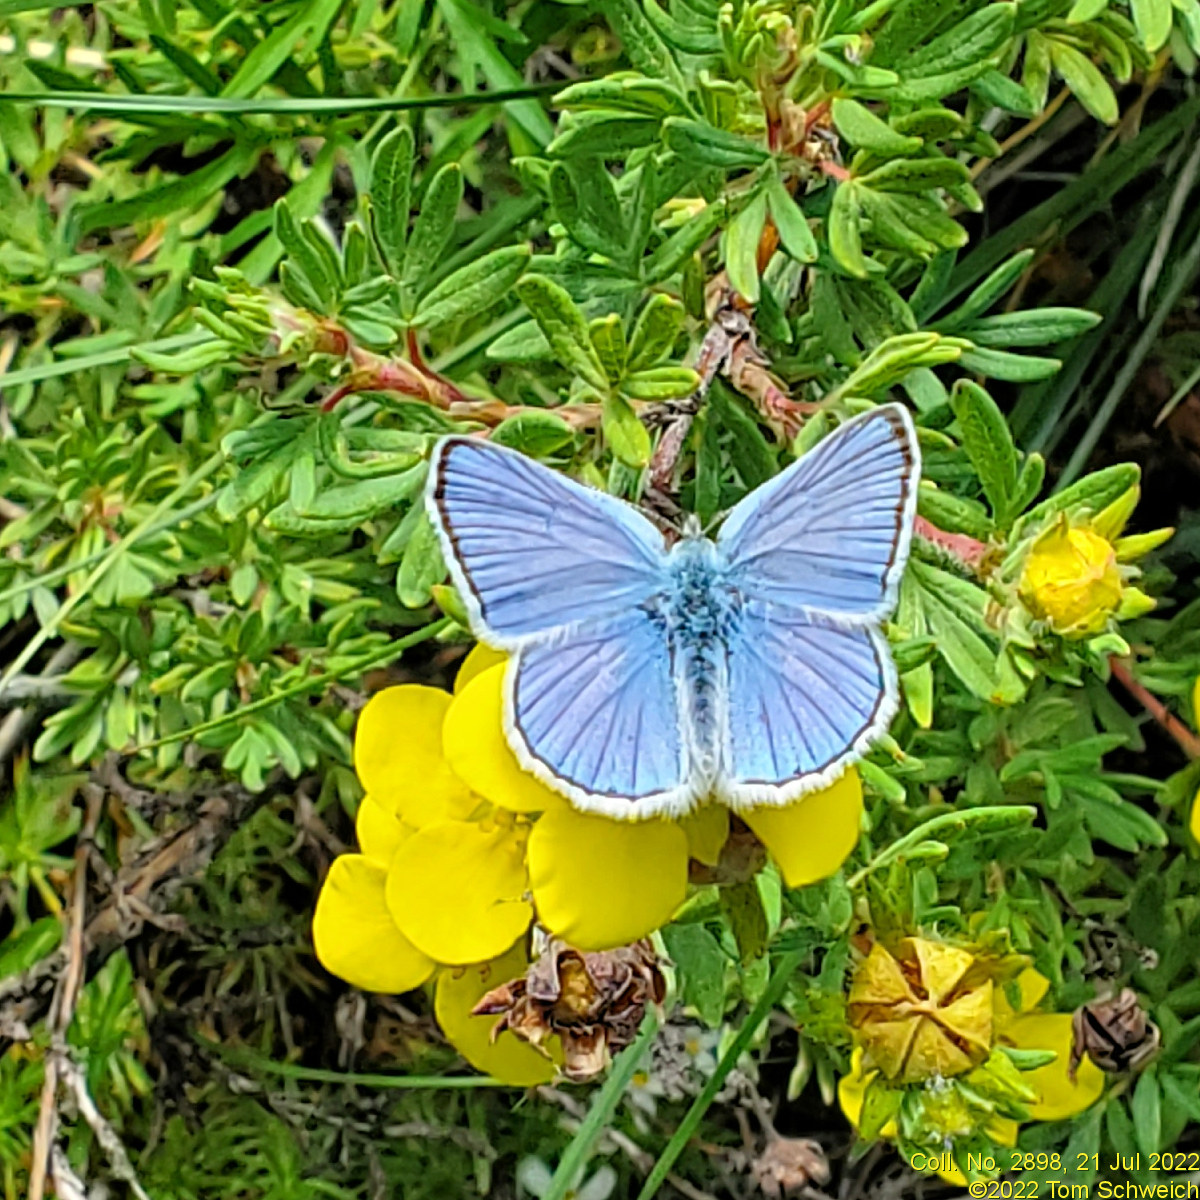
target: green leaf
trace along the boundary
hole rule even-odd
[[[747,491],[759,486],[775,475],[778,468],[774,453],[764,437],[758,423],[749,413],[740,399],[718,379],[708,393],[708,409],[712,422],[729,436],[729,457],[735,472]]]
[[[301,510],[290,499],[270,512],[264,520],[267,527],[282,533],[301,535],[315,535],[354,529],[370,519],[414,498],[425,482],[426,467],[423,463],[398,474],[360,480],[344,485],[319,489],[308,506]]]
[[[970,173],[965,164],[944,156],[898,159],[887,163],[858,178],[858,182],[875,190],[911,193],[920,193],[939,188],[946,188],[970,180]]]
[[[980,318],[961,330],[963,336],[983,347],[1029,346],[1048,344],[1075,337],[1095,327],[1102,319],[1099,314],[1076,308],[1043,307]]]
[[[931,366],[958,359],[961,352],[959,345],[932,332],[897,334],[879,343],[855,369],[835,390],[835,395],[870,397],[880,394],[903,379],[916,367]]]
[[[556,216],[573,239],[585,249],[618,261],[628,259],[628,231],[612,177],[598,158],[581,158],[566,164],[560,162],[552,165],[549,177],[550,193]]]
[[[689,163],[694,163],[698,167],[711,167],[726,170],[756,167],[767,161],[769,155],[766,149],[741,136],[690,118],[670,117],[663,124],[663,135],[668,146]]]
[[[1088,831],[1094,837],[1103,839],[1118,849],[1130,853],[1136,853],[1145,846],[1160,846],[1166,844],[1168,836],[1156,820],[1137,806],[1114,795],[1098,794],[1084,794],[1080,785],[1082,781],[1076,779],[1074,790]]]
[[[1138,1148],[1147,1159],[1161,1148],[1161,1095],[1155,1066],[1151,1065],[1137,1080],[1130,1106]]]
[[[468,0],[435,0],[437,9],[445,19],[451,43],[468,56],[470,61],[478,66],[490,89],[498,91],[521,89],[526,80],[504,54],[490,30],[485,12]],[[504,113],[537,148],[546,147],[553,135],[553,127],[540,102],[534,98],[514,99],[504,101]]]
[[[1068,23],[1075,24],[1090,21],[1098,17],[1107,9],[1109,0],[1076,0],[1066,17]]]
[[[630,62],[645,76],[663,81],[681,95],[687,91],[686,83],[675,56],[647,17],[639,0],[606,0],[602,12],[619,38],[623,49]]]
[[[1030,355],[1020,355],[998,350],[977,348],[961,353],[960,364],[965,369],[993,379],[1015,382],[1030,382],[1046,378],[1056,373],[1061,368],[1061,360]]]
[[[626,370],[627,349],[621,317],[617,313],[594,319],[589,325],[589,333],[592,346],[610,384],[614,384],[621,380]]]
[[[1111,87],[1094,63],[1077,49],[1056,38],[1047,38],[1052,65],[1083,106],[1095,117],[1107,124],[1115,124],[1119,118],[1119,107]]]
[[[1171,32],[1173,21],[1172,0],[1130,0],[1131,9],[1135,27],[1145,49],[1152,53],[1156,52],[1166,44]]]
[[[861,197],[855,181],[851,180],[839,183],[835,190],[827,222],[827,235],[831,254],[836,262],[850,274],[859,278],[867,278],[868,270],[861,243],[861,222],[862,218]]]
[[[899,65],[905,81],[941,76],[950,76],[961,71],[979,68],[979,74],[984,70],[986,61],[1003,47],[1012,35],[1017,11],[1016,5],[1009,3],[991,3],[977,10],[921,48],[909,54]]]
[[[647,368],[627,374],[621,383],[621,392],[631,399],[658,402],[684,398],[697,390],[700,384],[700,375],[689,367],[661,366]]]
[[[858,1131],[860,1137],[866,1142],[874,1141],[889,1122],[893,1121],[899,1112],[904,1093],[900,1090],[890,1087],[881,1076],[876,1075],[868,1086],[864,1095]]]
[[[683,1003],[694,1007],[702,1021],[711,1028],[719,1026],[723,1017],[725,998],[724,979],[727,959],[716,938],[700,924],[676,924],[668,924],[663,930],[664,943],[678,974],[679,990]]]
[[[405,251],[400,281],[402,312],[411,317],[441,259],[454,230],[457,211],[463,195],[462,173],[457,164],[448,164],[435,175],[426,192]]]
[[[270,35],[259,42],[241,62],[235,74],[221,92],[223,98],[243,98],[252,96],[263,86],[272,80],[279,70],[287,64],[301,60],[302,55],[311,55],[334,22],[344,0],[310,0],[300,5],[290,18],[274,28]],[[302,52],[299,48],[300,42],[305,46]]]
[[[163,184],[138,191],[126,199],[83,205],[74,210],[80,236],[86,235],[102,228],[114,228],[162,217],[170,217],[177,220],[185,213],[208,201],[232,179],[247,174],[256,162],[260,146],[237,143],[223,154],[206,165]]]
[[[991,702],[997,689],[997,656],[977,630],[985,626],[984,609],[986,594],[945,571],[923,562],[910,560],[909,571],[921,591],[921,604],[928,623],[928,631],[937,641],[938,652],[950,669],[971,692],[981,699]],[[967,604],[961,603],[957,594],[965,588],[978,595]]]
[[[608,390],[608,379],[595,352],[584,316],[564,288],[545,276],[529,273],[516,284],[515,292],[531,313],[550,345],[555,358],[566,368],[602,394]]]
[[[937,328],[946,332],[955,331],[978,318],[1011,289],[1032,261],[1037,251],[1028,248],[1011,257],[988,274],[969,294],[963,303],[937,324]]]
[[[687,24],[662,9],[656,0],[644,0],[643,9],[652,24],[667,43],[686,53],[696,55],[713,55],[719,53],[722,47],[721,38],[710,20],[703,20],[703,24]]]
[[[630,339],[628,359],[629,371],[637,371],[654,364],[671,352],[683,327],[686,314],[683,305],[672,297],[662,293],[653,293],[639,314]]]
[[[730,284],[749,304],[757,303],[760,293],[757,254],[766,218],[767,204],[765,191],[761,187],[729,224],[724,235],[724,258]]]
[[[939,246],[924,236],[922,222],[910,220],[907,211],[901,207],[897,197],[859,186],[859,195],[864,215],[869,225],[869,236],[873,242],[914,256],[929,257],[937,253]],[[966,232],[961,230],[965,241]]]
[[[1044,481],[1046,464],[1041,454],[1031,453],[1024,460],[1019,475],[1012,504],[1012,513],[1019,513],[1036,499]]]
[[[923,146],[921,138],[901,135],[864,105],[852,99],[840,97],[834,100],[832,106],[832,117],[838,132],[854,147],[884,156],[902,156],[914,153]]]
[[[606,395],[602,402],[602,429],[604,437],[616,458],[629,467],[640,469],[648,465],[651,454],[651,442],[649,433],[627,400],[618,395]]]
[[[130,356],[156,371],[167,374],[190,375],[219,364],[230,362],[234,353],[228,342],[220,339],[215,339],[172,353],[160,353],[147,348],[131,347]]]
[[[660,119],[634,113],[586,112],[572,115],[560,125],[558,133],[547,149],[548,153],[564,158],[581,156],[624,157],[629,151],[652,144],[658,140],[660,132]]]
[[[1014,539],[1027,529],[1048,521],[1061,512],[1072,513],[1080,510],[1093,514],[1100,512],[1140,483],[1140,468],[1134,463],[1120,463],[1089,474],[1041,503],[1027,513],[1013,532]]]
[[[9,934],[0,944],[0,980],[28,971],[57,948],[61,941],[63,931],[61,922],[56,917],[48,916],[39,919],[23,930]]]
[[[414,137],[408,125],[402,125],[387,135],[378,146],[372,162],[369,188],[375,232],[386,266],[397,279],[402,273],[410,209],[410,193],[414,159]]]
[[[519,245],[499,249],[481,257],[455,271],[424,296],[412,318],[413,327],[428,328],[451,324],[462,319],[483,314],[508,295],[527,267],[531,253],[527,246]]]
[[[729,922],[742,964],[746,966],[765,955],[769,936],[769,927],[760,892],[754,878],[719,888],[721,906]]]
[[[1012,515],[1010,510],[1016,489],[1018,466],[1017,452],[1006,420],[990,394],[981,387],[968,380],[958,380],[950,394],[950,405],[958,422],[962,443],[978,475],[998,523],[1004,526]]]
[[[994,69],[989,69],[970,84],[971,91],[987,103],[1027,119],[1035,117],[1040,109],[1026,89],[1014,80]]]
[[[489,441],[493,443],[510,447],[534,458],[545,458],[571,446],[574,441],[574,433],[569,424],[556,413],[526,409],[505,419],[494,430]]]
[[[956,496],[942,489],[923,485],[918,492],[918,510],[920,514],[938,528],[947,532],[961,533],[985,542],[994,531],[994,525],[983,506],[975,501]]]
[[[648,284],[660,283],[667,279],[691,257],[717,229],[727,214],[725,201],[715,201],[708,204],[674,233],[648,257],[643,266],[643,279]]]
[[[615,73],[604,77],[572,84],[554,96],[553,101],[556,106],[566,110],[589,109],[606,109],[625,110],[651,116],[687,115],[688,109],[687,100],[675,87],[661,80],[631,73]]]
[[[336,253],[327,253],[314,239],[324,237],[309,220],[302,226],[293,216],[286,200],[279,200],[274,207],[274,230],[291,262],[292,267],[301,274],[313,290],[320,302],[319,311],[328,311],[335,306],[341,288],[340,271]]]
[[[804,213],[778,177],[773,175],[767,186],[767,195],[771,217],[779,233],[780,241],[787,253],[799,262],[815,262],[818,256],[817,243]]]
[[[443,582],[447,572],[442,556],[438,534],[427,514],[422,510],[404,551],[397,577],[397,594],[402,604],[409,608],[423,607],[431,601],[433,586]]]

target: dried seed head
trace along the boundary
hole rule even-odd
[[[564,1073],[573,1080],[583,1081],[603,1071],[612,1054],[634,1041],[648,1003],[661,1004],[666,988],[653,947],[645,940],[606,952],[584,953],[553,939],[524,976],[506,983],[486,994],[473,1009],[474,1015],[500,1015],[492,1037],[507,1029],[537,1048],[557,1034],[564,1050]]]
[[[1115,996],[1099,998],[1081,1006],[1074,1013],[1072,1026],[1073,1034],[1070,1068],[1072,1080],[1085,1053],[1102,1071],[1117,1072],[1140,1069],[1157,1053],[1161,1039],[1160,1031],[1147,1015],[1133,989],[1125,988]]]
[[[750,1174],[763,1194],[773,1200],[795,1193],[812,1185],[820,1186],[828,1182],[830,1175],[828,1162],[821,1146],[813,1140],[775,1137],[769,1139],[765,1149],[750,1165]]]
[[[899,943],[895,955],[878,942],[854,973],[849,994],[849,1017],[860,1043],[870,1060],[889,1080],[906,1083],[961,1074],[987,1059],[993,1043],[993,982],[988,968],[969,951],[914,936]]]

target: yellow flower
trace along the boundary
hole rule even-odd
[[[1166,541],[1174,530],[1162,529],[1139,535],[1118,537],[1137,504],[1140,492],[1136,485],[1092,518],[1073,522],[1064,514],[1037,536],[1026,555],[1018,584],[1019,596],[1035,617],[1046,622],[1053,631],[1067,638],[1084,638],[1102,632],[1114,616],[1125,620],[1152,610],[1155,601],[1128,582],[1137,572],[1125,565]]]
[[[1006,1055],[973,1070],[965,1079],[975,1092],[986,1087],[1006,1089],[1014,1099],[1019,1099],[1031,1120],[1050,1121],[1066,1120],[1086,1110],[1103,1094],[1104,1074],[1085,1056],[1073,1080],[1070,1073],[1072,1014],[1043,1012],[1035,1009],[1050,985],[1038,971],[1028,967],[1015,980],[1019,996],[1016,1008],[1010,1005],[1001,987],[992,988],[990,1018],[993,1046],[1055,1054],[1053,1061],[1029,1070],[1009,1072],[1010,1063],[989,1080],[984,1077],[1006,1062]],[[921,1093],[923,1113],[931,1138],[939,1144],[969,1135],[979,1126],[997,1146],[1015,1145],[1019,1122],[982,1111],[974,1115],[958,1090],[943,1086],[941,1078],[927,1080]],[[850,1071],[838,1083],[839,1104],[850,1123],[860,1128],[870,1085],[883,1075],[860,1044],[853,1052]],[[959,969],[959,960],[925,952],[927,962],[936,956],[949,971],[939,973],[935,986],[940,988]],[[900,1137],[896,1121],[891,1118],[879,1129],[879,1136],[892,1141]],[[964,1186],[967,1181],[956,1167],[938,1173],[951,1182]],[[964,971],[961,979],[970,980],[969,971]]]
[[[459,671],[454,696],[435,688],[407,684],[375,694],[360,715],[354,750],[355,768],[366,792],[355,820],[360,852],[337,857],[318,898],[313,927],[315,951],[327,970],[366,990],[400,992],[437,978],[438,1012],[445,1031],[473,1064],[497,1074],[515,1051],[507,1032],[496,1041],[507,1046],[502,1064],[485,1065],[478,1038],[481,1019],[466,1019],[472,1003],[502,982],[501,967],[515,954],[523,971],[526,933],[533,921],[581,951],[605,950],[636,941],[666,924],[686,898],[690,858],[715,864],[730,831],[727,812],[710,805],[679,820],[618,821],[578,811],[520,767],[502,731],[503,655],[476,646]],[[861,780],[852,769],[831,786],[783,809],[758,809],[741,816],[773,855],[788,885],[801,886],[835,873],[856,842],[862,810]],[[503,1078],[537,1074],[526,1059],[524,1067]],[[535,1054],[540,1070],[550,1066]]]
[[[1112,544],[1088,528],[1072,528],[1064,517],[1040,536],[1032,547],[1020,579],[1020,595],[1035,616],[1047,622],[1054,631],[1066,637],[1081,637],[1101,632],[1121,601],[1122,581]]]

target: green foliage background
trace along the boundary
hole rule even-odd
[[[0,398],[0,753],[8,778],[0,812],[0,1039],[0,1173],[6,1198],[25,1195],[73,864],[88,864],[86,985],[65,1042],[131,1159],[121,1164],[77,1118],[62,1133],[73,1170],[167,1199],[516,1195],[520,1159],[557,1164],[560,1197],[597,1147],[570,1134],[588,1096],[529,1098],[445,1078],[455,1065],[419,997],[363,1000],[319,971],[307,935],[314,894],[327,863],[352,837],[351,729],[362,695],[388,681],[449,678],[465,644],[434,537],[418,506],[428,449],[440,432],[470,426],[627,497],[716,516],[825,428],[821,406],[844,412],[894,395],[918,413],[927,468],[921,516],[1010,562],[982,582],[936,547],[917,553],[892,631],[908,709],[866,766],[871,828],[842,876],[800,893],[760,897],[772,950],[754,946],[713,896],[700,895],[668,940],[699,1022],[754,1041],[761,1093],[782,1102],[780,1129],[819,1136],[862,1189],[889,1167],[850,1155],[851,1133],[829,1101],[850,1047],[840,1000],[857,920],[977,939],[1003,933],[1050,978],[1059,1010],[1131,981],[1164,1033],[1161,1057],[1074,1123],[1026,1127],[1021,1146],[1075,1157],[1200,1148],[1200,864],[1185,826],[1200,772],[1107,678],[1113,653],[1188,727],[1200,649],[1187,414],[1200,369],[1193,296],[1200,260],[1193,69],[1200,44],[1199,0],[813,3],[604,0],[591,4],[470,0],[108,0],[80,7],[0,0]],[[1146,569],[1157,612],[1082,643],[1035,636],[1015,605],[1013,563],[1052,513],[1098,513],[1137,483],[1131,452],[1146,463],[1146,520],[1182,530]],[[683,1144],[674,1178],[711,1195],[749,1194],[735,1120],[720,1106],[695,1111],[711,1153]],[[702,1080],[636,1117],[610,1086],[594,1111],[654,1158]],[[698,407],[699,359],[717,299],[739,294],[757,342],[735,338]],[[687,433],[664,500],[645,491],[651,457],[670,428]],[[646,1161],[601,1140],[621,1196],[640,1188]],[[985,806],[1007,810],[916,838],[923,822]],[[776,1002],[803,1030],[768,1041],[767,1009]],[[1156,434],[1138,395],[1157,388],[1171,415]],[[400,1071],[369,1083],[344,1071]]]

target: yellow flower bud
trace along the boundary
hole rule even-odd
[[[1065,637],[1082,637],[1101,632],[1121,602],[1123,583],[1112,543],[1088,527],[1072,528],[1064,517],[1036,540],[1025,563],[1019,586],[1021,598],[1036,617],[1047,622],[1054,631]]]
[[[856,970],[849,991],[849,1019],[868,1058],[889,1080],[907,1083],[962,1074],[987,1059],[993,1042],[993,982],[970,952],[915,936],[902,941],[895,955],[878,942]]]

